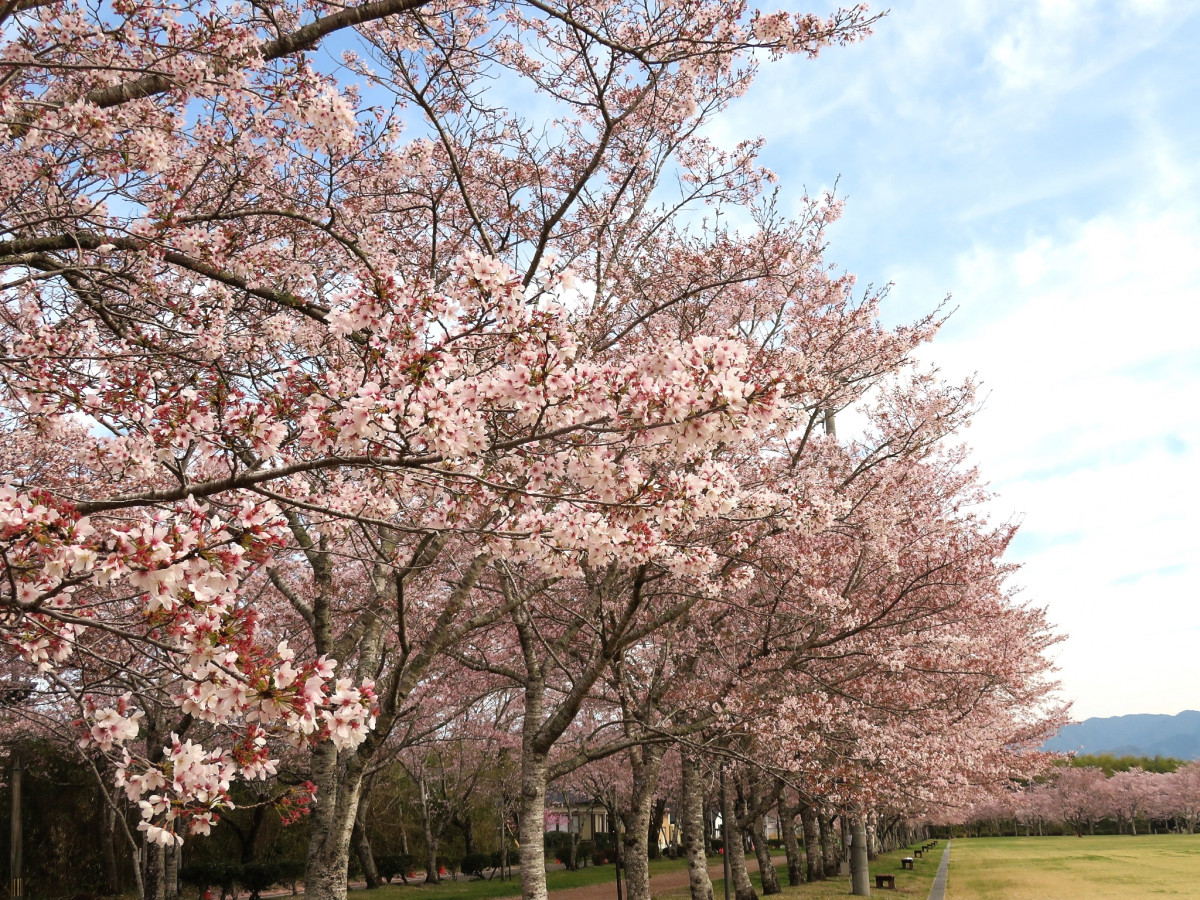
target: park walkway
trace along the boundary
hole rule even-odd
[[[615,880],[592,885],[549,891],[550,900],[615,900]],[[688,869],[684,867],[656,874],[651,877],[651,889],[657,895],[670,891],[685,889],[689,883]],[[262,900],[274,900],[278,898],[289,898],[293,896],[290,890],[276,889],[262,892]],[[709,868],[709,875],[714,882],[723,878],[723,861]],[[755,858],[748,856],[746,860],[747,870],[752,873],[758,871],[758,864]],[[356,892],[364,890],[366,886],[362,881],[348,883],[348,891]],[[409,880],[413,886],[419,887],[423,881],[423,872]],[[772,859],[777,867],[786,865],[786,857],[777,857]],[[297,896],[304,897],[302,889]],[[514,866],[514,873],[520,871]],[[519,892],[513,896],[519,898]]]
[[[932,885],[928,900],[944,900],[947,880],[950,851],[952,841],[947,841],[934,881]]]
[[[611,881],[593,885],[550,891],[548,897],[552,900],[616,900],[615,883]],[[651,892],[655,896],[661,896],[668,892],[686,889],[689,884],[689,874],[686,866],[679,869],[673,869],[653,875],[650,881]],[[724,878],[723,861],[709,868],[709,876],[714,882]],[[746,860],[747,870],[751,872],[758,872],[758,864],[755,858],[748,856]],[[781,864],[786,865],[786,858],[780,857],[773,859],[777,866]],[[786,870],[783,875],[786,882]]]

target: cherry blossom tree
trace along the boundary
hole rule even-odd
[[[304,759],[312,812],[305,893],[341,899],[355,827],[362,843],[372,771],[397,752],[421,785],[456,770],[440,819],[426,809],[427,845],[472,790],[467,719],[508,705],[488,741],[519,741],[522,894],[543,900],[546,783],[589,766],[627,765],[628,789],[612,799],[625,821],[630,900],[648,899],[647,838],[664,755],[678,743],[690,863],[698,870],[697,810],[707,757],[730,761],[723,820],[749,830],[769,880],[762,818],[783,791],[797,791],[811,869],[818,837],[832,853],[834,813],[849,809],[860,824],[884,807],[910,816],[1037,766],[1030,749],[1053,716],[1045,651],[1055,640],[1041,612],[1014,602],[1000,557],[1012,534],[973,512],[983,492],[963,453],[944,444],[970,418],[972,391],[913,370],[911,352],[937,330],[938,314],[894,330],[879,325],[880,293],[863,294],[825,259],[826,229],[840,212],[833,197],[811,198],[794,218],[779,213],[754,140],[723,148],[703,137],[705,123],[746,91],[759,62],[857,40],[872,22],[861,5],[820,17],[700,0],[642,4],[390,0],[335,7],[306,3],[87,4],[42,0],[0,7],[6,77],[0,84],[0,141],[13,164],[0,173],[0,475],[0,638],[15,663],[56,689],[70,735],[138,808],[151,860],[144,896],[162,895],[162,849],[207,831],[230,804],[234,779],[271,779],[285,751]],[[854,404],[869,422],[864,435],[837,441],[836,413]],[[696,900],[711,898],[711,886],[693,870]],[[333,67],[320,48],[344,51]]]
[[[698,2],[645,9],[387,2],[336,9],[295,5],[115,6],[102,16],[69,0],[4,8],[7,77],[0,98],[10,168],[3,173],[4,411],[9,441],[71,448],[52,470],[14,462],[3,490],[6,644],[35,666],[70,673],[82,634],[98,629],[165,665],[164,690],[185,714],[241,733],[224,751],[180,738],[121,764],[123,784],[144,803],[146,837],[164,845],[209,825],[232,777],[270,773],[265,726],[309,742],[317,797],[307,887],[316,896],[343,894],[346,853],[364,768],[441,650],[499,613],[472,592],[493,559],[513,558],[560,576],[598,546],[653,547],[663,511],[679,524],[691,499],[725,477],[711,467],[679,479],[670,463],[769,422],[788,387],[741,335],[653,327],[659,314],[685,302],[698,310],[726,290],[770,273],[800,283],[815,276],[807,260],[768,257],[773,272],[755,268],[764,237],[740,241],[721,228],[693,237],[679,225],[683,208],[751,202],[764,182],[751,143],[725,153],[696,136],[700,122],[744,90],[753,69],[737,62],[751,51],[810,53],[861,34],[867,19],[858,7],[824,20]],[[489,103],[483,87],[501,71],[554,101],[560,136]],[[89,732],[99,749],[119,753],[140,727],[136,709],[91,704]],[[312,52],[333,36],[352,39],[342,78],[318,70]],[[659,177],[673,165],[683,187],[678,206],[651,202]],[[271,595],[283,628],[266,628],[249,601]],[[572,293],[568,265],[587,273],[588,284]],[[642,471],[630,470],[625,448],[636,448]]]
[[[1170,810],[1170,814],[1179,818],[1188,832],[1193,834],[1200,819],[1200,763],[1192,762],[1179,768],[1166,779],[1168,783],[1163,792],[1166,798],[1165,807]]]

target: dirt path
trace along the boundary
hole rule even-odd
[[[615,881],[610,881],[593,885],[550,891],[548,895],[551,900],[615,900]],[[684,867],[651,876],[651,890],[656,897],[668,892],[686,889],[689,884],[688,869]],[[293,897],[290,890],[275,889],[261,893],[263,900]],[[723,878],[723,862],[709,867],[709,875],[714,882]],[[748,855],[746,861],[748,872],[758,872],[758,862],[752,855]],[[349,882],[348,889],[354,892],[364,891],[365,882]],[[779,867],[786,866],[786,857],[774,857],[772,861]],[[419,885],[424,876],[420,874],[410,881],[411,885]],[[304,897],[302,889],[298,896]]]
[[[615,882],[607,882],[588,886],[550,891],[548,896],[553,900],[615,900]],[[687,889],[689,882],[688,869],[684,867],[653,875],[650,884],[652,894],[657,897],[671,891]],[[709,867],[709,874],[714,882],[724,877],[723,863]],[[758,861],[752,856],[748,855],[746,861],[748,872],[758,872]],[[785,858],[780,857],[772,860],[778,866],[782,863],[786,864]]]

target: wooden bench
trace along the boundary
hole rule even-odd
[[[906,857],[901,860],[902,865],[902,869],[915,870],[915,863],[913,857]]]
[[[895,891],[895,878],[894,874],[875,874],[875,885],[878,890],[886,887]]]
[[[917,857],[922,857],[923,855],[923,850],[921,849],[917,849],[919,850],[914,851],[914,856]]]

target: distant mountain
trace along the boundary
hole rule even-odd
[[[1188,710],[1174,716],[1147,714],[1139,714],[1102,718],[1092,718],[1064,726],[1057,735],[1044,745],[1044,749],[1059,752],[1077,751],[1088,754],[1110,753],[1114,755],[1153,756],[1158,755],[1184,759],[1200,759],[1200,711]]]

